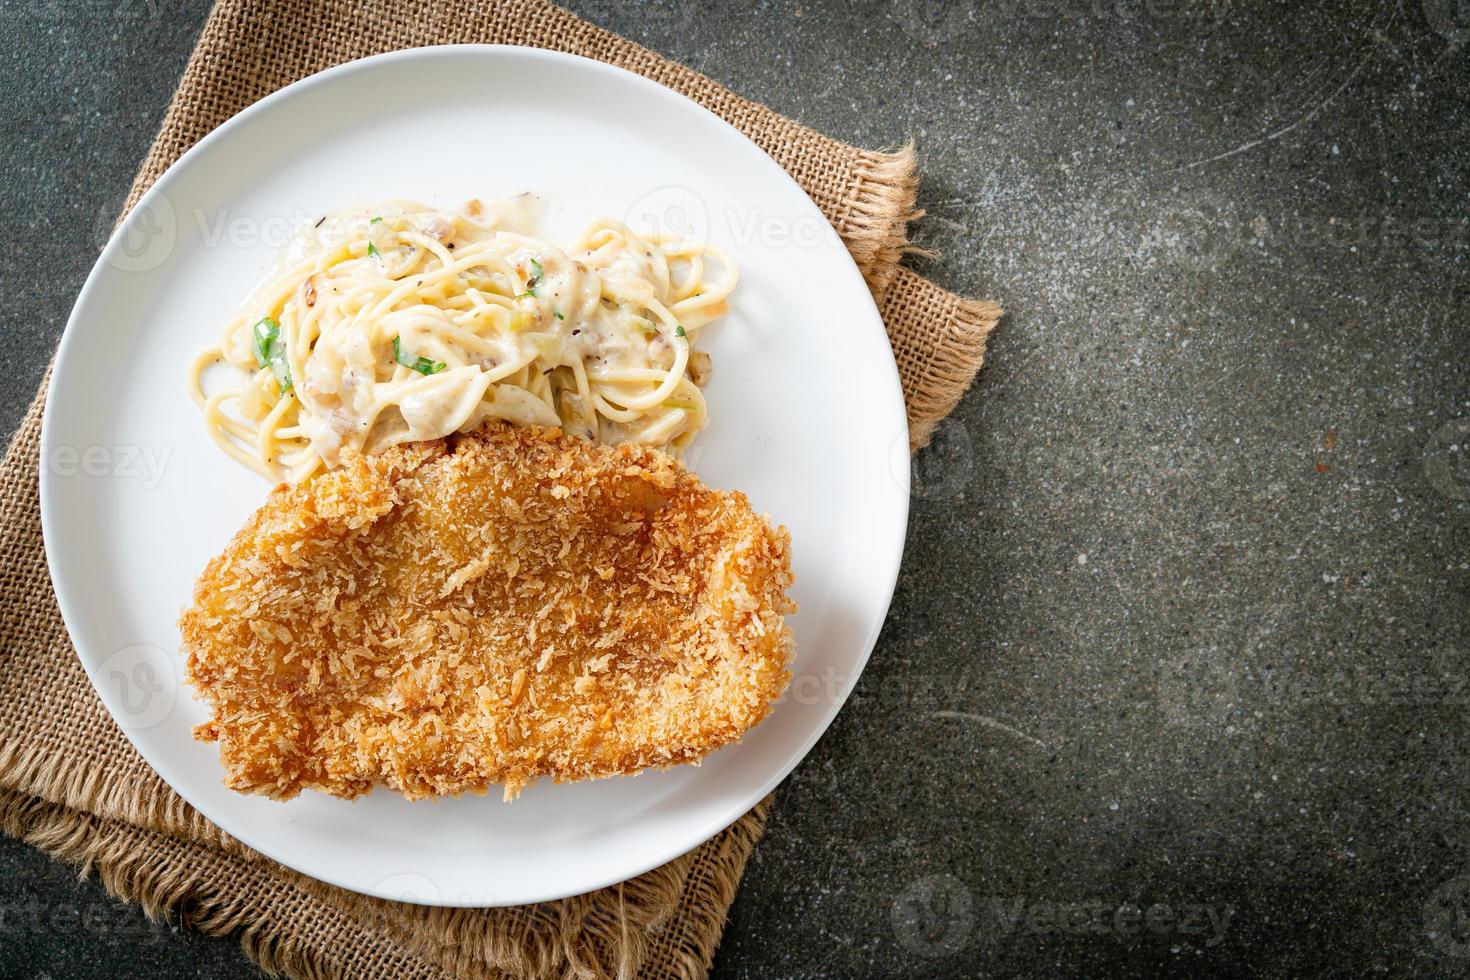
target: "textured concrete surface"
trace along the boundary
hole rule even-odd
[[[1470,66],[1470,14],[1453,0],[1393,4],[1071,0],[929,3],[632,4],[598,0],[574,8],[834,136],[875,147],[917,139],[924,163],[922,240],[942,254],[919,265],[949,288],[1000,299],[1009,309],[981,381],[918,464],[907,556],[887,628],[854,699],[785,788],[741,892],[714,970],[717,977],[1212,973],[1462,976],[1470,972],[1470,459]],[[78,287],[156,125],[204,13],[197,4],[106,2],[62,6],[0,0],[7,164],[0,192],[17,235],[0,257],[11,388],[0,422],[12,428],[38,380]],[[250,976],[234,945],[148,925],[60,867],[9,840],[0,845],[0,973],[9,976]]]

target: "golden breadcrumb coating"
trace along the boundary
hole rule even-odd
[[[218,741],[229,787],[282,799],[312,788],[351,799],[382,783],[412,799],[503,787],[508,800],[540,776],[569,780],[604,777],[694,761],[733,741],[765,717],[789,680],[789,535],[753,512],[743,494],[708,489],[670,457],[650,449],[595,445],[554,430],[495,424],[472,435],[394,448],[374,457],[357,456],[300,486],[280,486],[204,572],[181,622],[188,680],[214,709],[213,720],[197,727],[196,738]]]

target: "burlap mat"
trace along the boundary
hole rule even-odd
[[[79,665],[53,600],[40,531],[37,483],[42,389],[13,440],[0,471],[0,622],[4,627],[6,664],[0,675],[0,807],[4,831],[98,875],[112,894],[141,904],[152,916],[173,911],[206,933],[239,935],[248,954],[265,969],[300,977],[626,976],[685,977],[705,975],[747,859],[761,833],[769,800],[695,851],[627,883],[558,902],[499,910],[428,909],[370,899],[307,879],[247,850],[201,817],[158,778],[109,719]],[[424,0],[341,0],[264,8],[239,0],[224,0],[213,11],[130,197],[129,206],[187,147],[250,103],[307,74],[369,54],[435,43],[496,42],[544,47],[596,58],[650,77],[700,102],[748,134],[798,179],[843,236],[879,303],[899,363],[915,449],[922,445],[972,381],[999,310],[995,305],[962,300],[899,266],[914,205],[915,181],[912,152],[877,153],[846,146],[739,97],[712,81],[540,1],[435,3]]]

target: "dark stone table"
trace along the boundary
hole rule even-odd
[[[1470,15],[1458,0],[1392,3],[1050,0],[662,6],[595,0],[577,10],[837,138],[880,148],[916,138],[923,164],[921,241],[940,254],[916,264],[949,288],[1002,301],[1008,309],[981,380],[917,465],[908,552],[885,632],[853,700],[786,785],[737,901],[714,971],[718,977],[1200,973],[1462,975],[1470,971],[1470,370]],[[9,433],[38,383],[79,286],[156,128],[205,14],[204,4],[149,0],[0,0],[6,160],[0,211],[16,227],[0,257],[9,396],[0,423]],[[9,839],[0,844],[0,972],[7,976],[252,976],[236,944],[148,923],[66,868]]]

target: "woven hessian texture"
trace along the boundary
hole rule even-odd
[[[158,916],[172,911],[203,932],[238,936],[248,955],[267,970],[297,977],[431,978],[448,977],[703,977],[708,969],[747,860],[764,826],[769,799],[695,851],[631,881],[578,897],[533,906],[488,910],[432,909],[371,899],[305,878],[244,848],[194,811],[152,771],[110,719],[78,663],[55,605],[41,537],[37,481],[43,385],[9,447],[0,472],[0,617],[6,639],[6,669],[0,673],[0,829],[96,875],[112,893]],[[131,192],[129,207],[173,161],[205,134],[248,105],[293,81],[336,64],[384,51],[441,43],[518,43],[579,54],[638,72],[701,103],[747,134],[798,180],[841,234],[874,294],[891,338],[909,411],[912,445],[917,450],[971,384],[1000,311],[994,304],[963,300],[900,266],[917,186],[911,149],[882,154],[841,144],[741,97],[700,75],[537,0],[445,4],[410,0],[298,3],[261,7],[238,0],[222,0],[206,25],[160,131]]]

